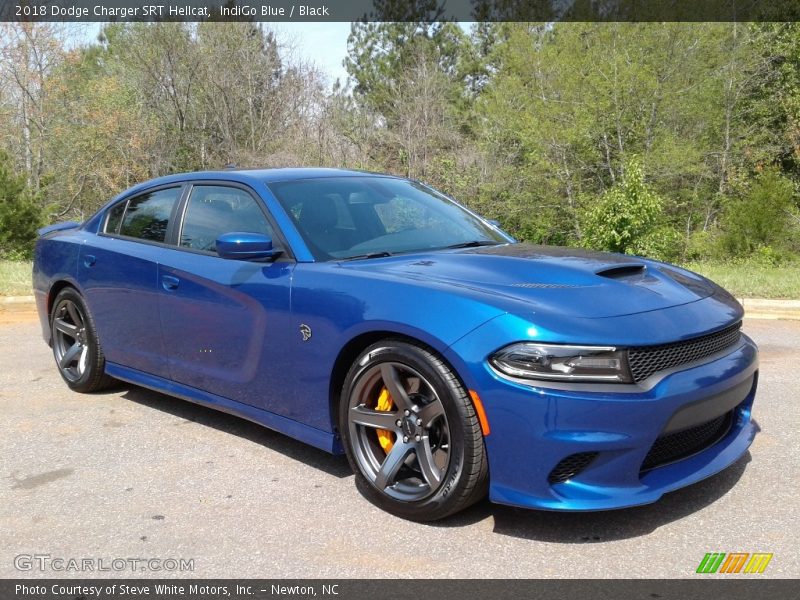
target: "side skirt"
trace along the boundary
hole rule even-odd
[[[108,375],[130,383],[240,417],[291,437],[332,454],[343,454],[343,449],[333,433],[321,430],[259,408],[238,402],[178,383],[117,364],[107,362],[105,370]]]

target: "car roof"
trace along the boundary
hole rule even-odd
[[[328,178],[333,177],[357,177],[372,176],[393,178],[393,175],[365,171],[333,168],[313,168],[304,168],[232,169],[189,172],[165,176],[150,180],[134,187],[133,189],[183,181],[214,180],[240,181],[246,183],[256,180],[267,184],[281,181]]]
[[[316,168],[283,168],[261,169],[249,169],[235,170],[235,172],[240,172],[261,180],[267,183],[272,182],[302,179],[321,178],[349,176],[371,176],[394,177],[391,175],[366,171],[334,168]]]

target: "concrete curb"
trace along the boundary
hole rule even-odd
[[[758,319],[775,319],[800,320],[800,300],[779,300],[748,298],[737,298],[744,308],[746,317]]]
[[[746,298],[737,298],[744,308],[746,318],[759,319],[769,319],[800,320],[800,300],[781,300]],[[34,296],[30,296],[0,296],[0,311],[9,310],[36,310]]]

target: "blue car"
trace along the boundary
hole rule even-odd
[[[66,223],[42,229],[35,249],[34,287],[43,333],[66,385],[79,392],[95,392],[118,379],[237,415],[332,453],[346,453],[360,491],[373,503],[402,518],[424,521],[444,518],[488,495],[495,502],[529,508],[578,511],[613,509],[654,502],[667,492],[701,480],[731,465],[746,452],[758,428],[750,416],[758,378],[757,347],[741,330],[743,310],[731,295],[705,278],[675,266],[630,256],[518,243],[501,229],[422,183],[392,176],[334,169],[272,169],[190,173],[159,178],[124,191],[82,224]]]

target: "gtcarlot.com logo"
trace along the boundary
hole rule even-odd
[[[92,557],[61,557],[48,554],[21,554],[14,557],[14,566],[18,571],[63,572],[190,572],[195,570],[194,559],[174,558],[145,558],[123,557],[104,558]]]
[[[773,556],[773,553],[745,553],[741,552],[731,553],[719,553],[706,553],[704,557],[697,568],[696,573],[708,574],[712,574],[716,573],[721,574],[760,574],[765,571]]]

